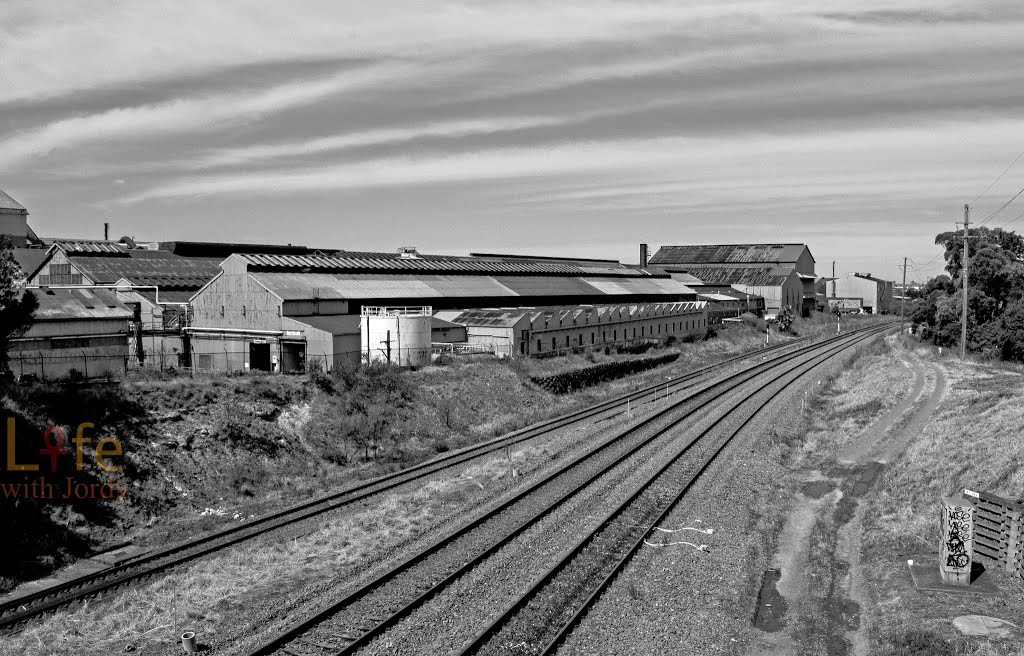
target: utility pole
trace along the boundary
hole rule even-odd
[[[903,274],[903,280],[901,296],[901,325],[900,332],[903,333],[904,327],[904,317],[905,299],[907,291],[906,285],[907,257],[904,257]]]
[[[836,296],[836,285],[835,264],[835,260],[832,263],[832,284],[833,290],[832,297],[835,298]]]
[[[965,360],[965,351],[967,336],[967,326],[968,280],[969,250],[969,204],[964,204],[964,237],[963,260],[963,298],[962,319],[961,342],[961,360]]]

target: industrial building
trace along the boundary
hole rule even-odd
[[[709,325],[721,324],[724,318],[735,318],[748,313],[758,317],[765,317],[765,301],[761,296],[740,291],[730,287],[707,287],[707,291],[703,291],[706,287],[696,286],[699,299],[708,303],[707,313]]]
[[[690,286],[700,288],[692,279],[696,278],[705,286],[730,286],[740,291],[764,297],[766,314],[774,317],[783,306],[789,305],[807,317],[815,308],[815,260],[805,244],[739,244],[735,245],[696,245],[662,246],[645,264],[654,270],[662,270]]]
[[[364,307],[431,307],[435,310],[477,308],[514,304],[518,306],[553,306],[606,303],[682,302],[696,300],[696,292],[665,274],[654,275],[610,261],[492,255],[457,256],[423,255],[408,247],[395,254],[336,252],[330,255],[295,256],[291,255],[233,254],[220,264],[221,272],[191,298],[193,317],[187,332],[196,367],[245,369],[255,367],[288,372],[304,360],[319,360],[327,370],[344,361],[361,361],[364,353],[360,318]]]
[[[33,323],[25,334],[12,340],[9,351],[11,369],[15,376],[34,376],[45,380],[67,376],[76,371],[85,378],[101,376],[110,373],[123,373],[127,365],[129,338],[129,324],[133,315],[132,310],[116,298],[115,293],[102,289],[73,289],[40,287],[27,290],[39,301]]]
[[[27,209],[0,189],[0,235],[5,235],[10,238],[15,248],[25,248],[27,244],[28,227],[27,222],[28,213]]]
[[[894,282],[871,277],[870,273],[851,273],[846,277],[836,278],[829,289],[834,290],[829,299],[860,299],[864,311],[876,314],[885,314],[892,311],[892,305]]]
[[[670,336],[678,339],[703,337],[707,330],[707,302],[687,302],[626,305],[448,310],[438,312],[435,317],[465,326],[469,343],[493,345],[496,353],[511,356],[536,356],[583,348],[633,343],[641,341],[666,341]]]

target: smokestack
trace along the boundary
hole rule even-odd
[[[104,225],[104,239],[105,241],[109,240],[109,229],[110,223],[106,222],[102,225]]]
[[[644,243],[640,243],[640,266],[642,269],[646,269],[648,265],[648,245]]]

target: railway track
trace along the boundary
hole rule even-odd
[[[69,580],[59,585],[28,595],[0,602],[0,631],[8,631],[36,617],[85,600],[94,599],[141,582],[168,570],[265,534],[368,499],[408,484],[423,480],[443,470],[459,466],[572,425],[617,412],[629,404],[635,405],[687,389],[727,365],[753,359],[774,356],[801,345],[804,340],[794,340],[732,358],[682,375],[668,382],[660,382],[575,412],[539,423],[496,439],[452,452],[394,473],[361,482],[324,496],[264,515],[247,522],[127,559],[111,567]]]
[[[293,656],[350,655],[363,648],[475,568],[567,503],[624,471],[631,471],[672,442],[671,429],[724,395],[742,388],[766,374],[794,379],[847,348],[888,328],[884,326],[805,347],[770,362],[761,363],[712,383],[618,433],[555,470],[495,508],[413,554],[335,602],[287,628],[250,651],[247,655],[289,654]],[[610,532],[619,531],[626,536],[647,525],[664,504],[651,504],[650,499],[670,499],[678,478],[673,467],[693,464],[683,458],[700,439],[694,438],[636,492],[624,506],[619,506],[567,556],[566,564],[584,552],[600,532],[603,546],[624,541]],[[531,590],[472,642],[467,652],[480,649],[566,567],[565,563],[544,575]],[[765,386],[760,385],[712,423],[702,436]],[[645,508],[645,512],[631,514],[626,521],[617,521],[626,507]],[[693,481],[728,443],[730,436],[695,475]],[[640,540],[650,531],[641,529]],[[526,622],[538,624],[537,617]]]

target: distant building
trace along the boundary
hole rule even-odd
[[[339,252],[328,255],[291,255],[233,254],[220,264],[221,272],[192,298],[193,321],[188,328],[196,367],[239,369],[252,368],[254,359],[263,368],[265,344],[271,349],[270,370],[283,371],[285,363],[317,360],[328,370],[343,361],[361,360],[360,313],[363,307],[431,306],[436,310],[490,307],[513,304],[520,306],[564,306],[588,304],[672,302],[696,301],[696,292],[665,274],[655,275],[609,261],[494,255],[455,256],[423,255],[407,247],[396,254]]]
[[[111,373],[123,373],[127,365],[129,340],[129,324],[133,312],[111,292],[106,290],[43,288],[28,289],[36,297],[39,305],[34,315],[34,322],[25,335],[12,340],[9,352],[11,369],[16,376],[31,375],[46,379],[68,376],[74,370],[86,378],[95,378]]]
[[[834,298],[861,298],[864,311],[876,314],[886,314],[892,311],[892,305],[894,282],[871,277],[870,273],[851,273],[846,278],[840,277],[835,280],[835,289]]]
[[[469,343],[494,345],[496,353],[511,356],[537,356],[611,345],[622,345],[646,341],[666,341],[671,337],[678,339],[703,337],[707,330],[707,302],[690,302],[625,305],[558,307],[540,308],[501,308],[439,311],[434,317],[466,326]]]
[[[695,277],[707,285],[726,285],[747,293],[759,295],[765,299],[766,312],[773,316],[784,306],[789,305],[807,317],[815,308],[815,260],[805,244],[737,244],[733,245],[695,245],[663,246],[649,260],[650,266],[677,275]]]
[[[28,244],[28,238],[29,230],[27,222],[28,213],[27,209],[0,189],[0,235],[4,235],[10,238],[15,248],[25,248]]]

